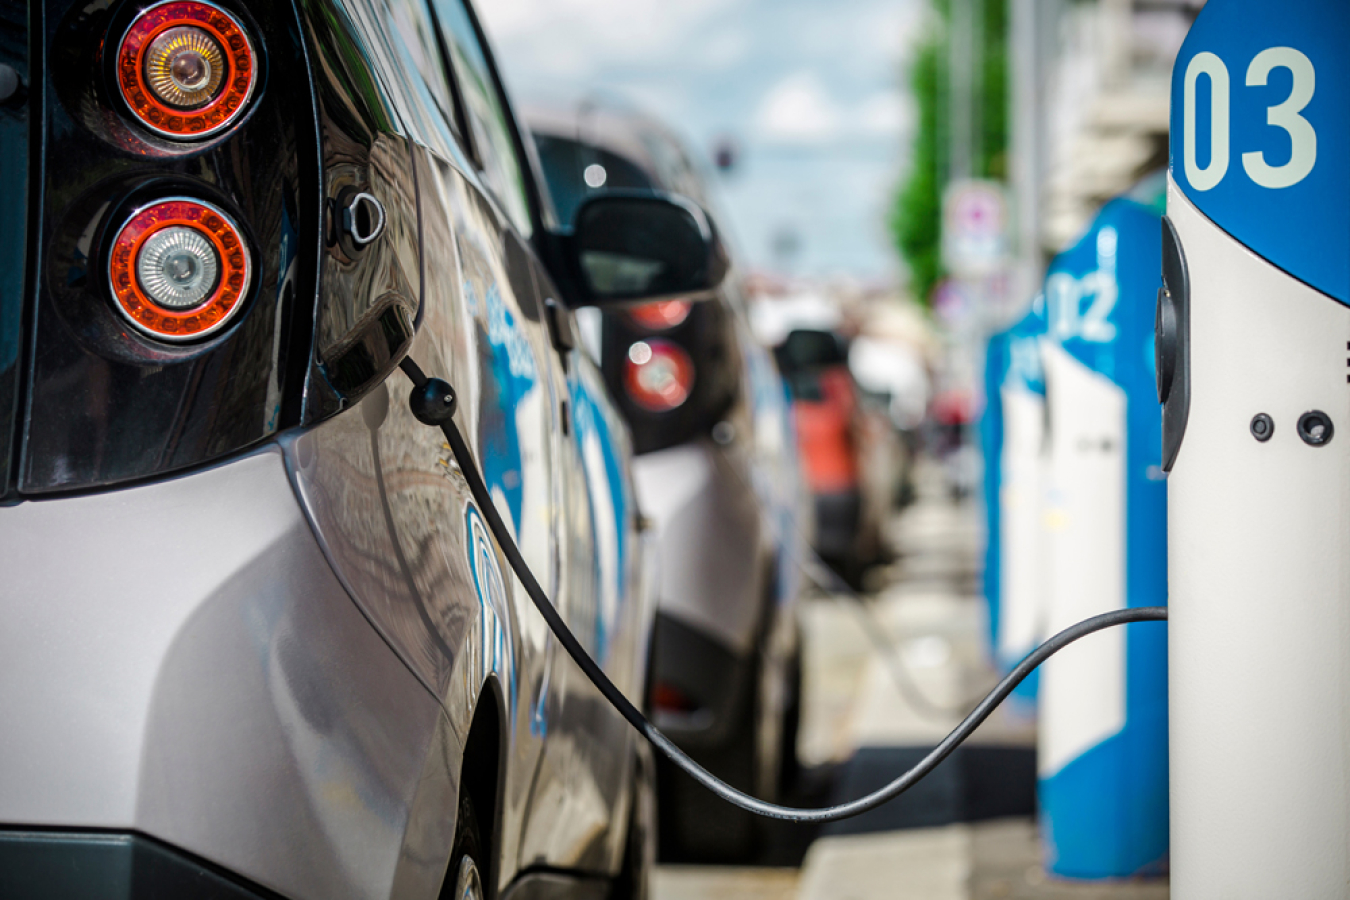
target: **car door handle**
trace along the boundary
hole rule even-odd
[[[575,348],[576,344],[576,337],[572,325],[572,319],[567,308],[553,298],[546,298],[543,302],[549,330],[553,345],[560,353],[565,353]]]
[[[387,218],[383,204],[371,193],[348,186],[340,192],[335,202],[338,216],[339,238],[344,250],[352,257],[360,253],[381,236],[386,226]]]

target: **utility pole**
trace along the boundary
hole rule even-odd
[[[977,15],[976,5],[984,0],[951,0],[948,43],[948,105],[949,125],[948,180],[952,182],[970,178],[974,173],[976,121],[976,67],[980,48],[976,41],[978,31],[983,31],[976,23],[984,17]]]
[[[1043,279],[1045,265],[1041,236],[1041,187],[1044,182],[1045,139],[1044,64],[1049,54],[1044,27],[1045,13],[1041,0],[1007,0],[1010,28],[1009,81],[1011,124],[1011,156],[1009,172],[1013,198],[1013,251],[1015,260],[1010,286],[1016,299],[1029,301]]]

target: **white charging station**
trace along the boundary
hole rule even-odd
[[[1175,64],[1172,95],[1172,176],[1164,234],[1164,290],[1158,316],[1159,389],[1164,401],[1164,462],[1169,474],[1171,851],[1172,896],[1180,900],[1350,897],[1350,355],[1350,4],[1343,0],[1212,0],[1201,12]]]
[[[1008,370],[999,387],[999,396],[989,401],[1002,404],[1003,438],[1000,457],[1000,548],[1001,608],[994,640],[995,658],[1001,670],[1009,670],[1044,638],[1045,542],[1042,501],[1047,463],[1045,448],[1046,397],[1039,342],[1046,329],[1044,296],[1036,296],[1028,313],[1008,332]],[[1034,699],[1038,672],[1018,691],[1023,698]]]

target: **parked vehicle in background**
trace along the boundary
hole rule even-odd
[[[885,526],[903,483],[905,449],[883,403],[860,389],[849,368],[849,342],[841,334],[827,330],[793,328],[773,351],[789,386],[800,451],[815,507],[815,550],[854,587],[861,587],[864,570],[886,556]]]
[[[0,108],[0,234],[0,570],[0,894],[8,900],[60,897],[381,898],[645,897],[654,817],[650,750],[559,649],[501,555],[441,434],[413,417],[405,355],[456,389],[460,429],[523,555],[580,641],[630,697],[644,695],[654,586],[631,483],[628,433],[598,371],[574,343],[573,306],[707,293],[721,282],[726,259],[701,209],[685,198],[594,198],[568,235],[559,234],[472,10],[462,0],[104,3],[52,0],[17,6],[0,9],[0,60],[23,85]]]
[[[654,632],[649,703],[657,724],[698,761],[736,787],[769,798],[794,771],[801,666],[796,618],[803,530],[798,517],[801,488],[785,393],[770,354],[753,339],[742,299],[732,277],[713,299],[701,303],[680,299],[591,315],[581,323],[609,387],[632,430],[638,503],[651,524],[660,561],[659,604]],[[613,194],[676,192],[711,206],[706,180],[686,149],[663,125],[634,112],[583,102],[571,106],[533,108],[526,114],[560,220],[567,223],[586,199]],[[663,855],[677,859],[745,857],[756,844],[757,819],[723,804],[678,771],[663,764],[658,767]]]
[[[908,505],[914,497],[913,471],[921,440],[921,427],[927,410],[929,381],[922,356],[917,349],[905,342],[863,335],[850,341],[849,368],[864,396],[884,411],[897,438],[894,451],[898,468],[894,481],[894,502],[898,507]],[[882,439],[889,442],[889,436],[884,435]]]

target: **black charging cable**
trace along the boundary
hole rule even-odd
[[[854,589],[817,554],[807,547],[808,557],[801,565],[802,570],[817,588],[836,598],[853,610],[862,631],[884,664],[893,684],[909,706],[922,717],[949,722],[953,716],[965,717],[986,694],[972,695],[947,704],[932,700],[919,685],[902,656],[901,650],[890,628],[871,607],[867,598]]]
[[[853,817],[874,809],[909,789],[951,754],[1034,669],[1059,650],[1081,638],[1106,628],[1137,622],[1167,620],[1166,607],[1144,607],[1119,610],[1092,617],[1056,634],[1023,659],[923,760],[879,790],[847,803],[816,809],[801,809],[769,803],[741,792],[712,775],[672,743],[621,692],[575,638],[534,577],[499,514],[469,448],[452,419],[458,405],[452,386],[440,379],[427,377],[416,363],[406,356],[399,366],[414,384],[409,400],[411,411],[420,422],[442,430],[472,495],[506,559],[556,638],[606,700],[651,744],[698,783],[727,802],[760,816],[804,823],[829,822]]]

